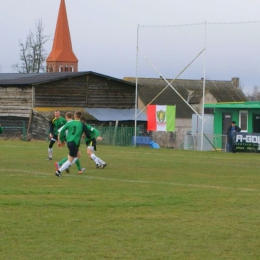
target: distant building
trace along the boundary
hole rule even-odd
[[[76,56],[73,51],[72,46],[67,15],[66,11],[65,0],[61,0],[55,33],[52,50],[51,52],[46,60],[46,72],[78,72],[78,60]]]
[[[69,111],[73,112],[77,110],[81,110],[88,123],[98,126],[114,126],[117,122],[119,126],[134,126],[135,112],[135,84],[119,79],[89,71],[87,72],[39,73],[0,73],[0,121],[3,127],[20,127],[24,124],[27,130],[27,134],[31,134],[32,138],[37,139],[46,139],[46,132],[49,127],[49,121],[53,116],[54,110],[60,110],[62,115]],[[146,129],[146,115],[141,115],[137,118],[138,124],[142,129]],[[14,131],[9,130],[4,133],[9,136],[18,136]]]
[[[205,104],[205,109],[212,108],[214,115],[214,134],[223,134],[223,135],[227,134],[227,130],[230,126],[232,121],[236,121],[236,124],[241,128],[241,132],[260,133],[260,101],[248,101],[246,102],[223,102],[215,104]]]
[[[149,133],[153,139],[162,146],[178,147],[182,144],[184,137],[192,128],[192,115],[195,112],[182,100],[184,99],[198,114],[202,114],[203,88],[203,79],[199,80],[191,80],[177,79],[173,81],[173,79],[167,79],[182,97],[182,98],[169,86],[163,91],[167,84],[162,78],[138,78],[138,109],[146,111],[145,107],[151,102],[151,104],[166,105],[176,105],[176,130],[174,134],[171,133],[167,134],[163,132],[155,132]],[[248,101],[248,99],[239,87],[239,78],[232,78],[231,81],[210,80],[206,80],[205,93],[205,97],[204,99],[205,103],[211,103],[215,104],[221,102],[241,102]],[[136,77],[125,77],[124,80],[134,83],[136,82]],[[205,108],[205,113],[212,114],[213,109],[209,107]],[[161,95],[157,95],[162,91]]]

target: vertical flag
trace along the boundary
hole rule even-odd
[[[176,106],[160,105],[148,105],[147,110],[147,130],[150,131],[175,131],[175,124]]]

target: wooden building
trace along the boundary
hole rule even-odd
[[[110,118],[107,122],[98,122],[97,119],[87,112],[87,108],[92,108],[134,109],[135,105],[135,84],[120,79],[114,78],[93,72],[65,72],[63,73],[50,73],[30,74],[8,73],[0,73],[0,123],[4,126],[20,126],[25,122],[27,133],[31,134],[33,138],[40,139],[45,139],[49,121],[52,117],[55,110],[60,110],[63,116],[68,111],[82,110],[88,121],[95,121],[97,125],[101,123],[108,126]],[[127,117],[124,121],[128,121]]]

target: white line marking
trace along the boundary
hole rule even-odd
[[[69,175],[65,175],[65,178],[69,177],[76,178],[81,178],[92,179],[110,181],[115,181],[129,183],[142,183],[147,184],[168,185],[177,186],[190,187],[208,189],[230,190],[245,191],[255,192],[259,192],[260,191],[256,189],[244,188],[234,188],[230,187],[214,186],[208,185],[188,184],[179,183],[167,182],[158,182],[139,180],[127,180],[115,178],[99,177],[87,175],[75,175],[67,174]],[[53,175],[53,177],[57,178],[53,174],[41,172],[29,171],[25,171],[6,169],[0,169],[0,173],[1,171],[10,172],[16,172],[34,174],[38,175],[49,176]]]

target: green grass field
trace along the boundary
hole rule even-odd
[[[160,149],[98,146],[97,155],[107,162],[108,166],[104,169],[96,169],[94,163],[87,158],[83,145],[81,163],[88,170],[82,175],[78,175],[76,167],[72,165],[70,174],[63,172],[63,178],[56,178],[53,163],[67,155],[67,148],[54,148],[54,161],[46,161],[48,142],[1,141],[0,188],[0,259],[16,260],[23,259],[91,259],[140,259],[144,260],[191,259],[260,259],[260,154],[229,154],[218,152],[205,152],[179,151],[171,149]]]

